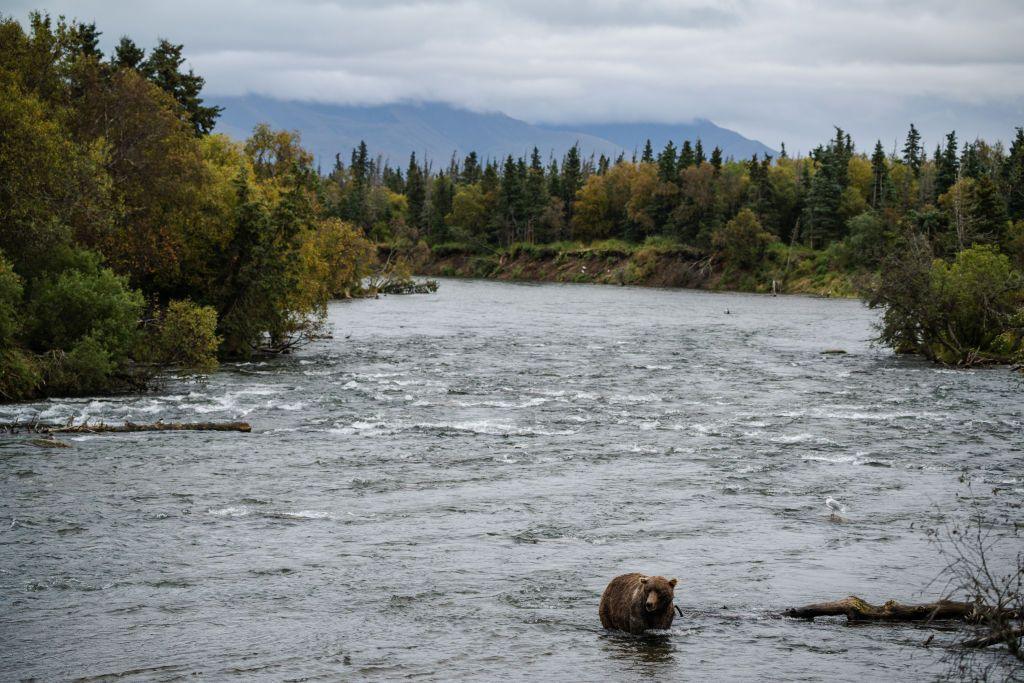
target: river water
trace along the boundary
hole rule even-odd
[[[437,294],[332,303],[333,336],[284,359],[230,366],[203,381],[170,380],[157,391],[140,395],[0,406],[0,419],[147,421],[248,420],[254,432],[75,435],[66,449],[40,449],[21,437],[0,437],[0,679],[128,676],[144,680],[439,679],[655,680],[758,679],[826,680],[927,679],[944,670],[938,650],[921,645],[930,631],[913,627],[847,626],[840,619],[803,623],[773,616],[787,606],[857,594],[871,601],[932,599],[942,559],[924,531],[967,512],[970,500],[1006,522],[997,534],[1024,520],[1024,388],[1005,368],[955,372],[869,346],[876,314],[853,301],[575,285],[531,285],[443,280]],[[678,578],[677,600],[685,612],[668,633],[639,639],[602,631],[596,605],[608,579],[632,570]],[[831,519],[823,503],[828,495],[848,506],[841,520]]]

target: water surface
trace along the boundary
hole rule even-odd
[[[851,301],[573,285],[530,285],[444,280],[437,294],[331,304],[334,336],[287,358],[231,366],[202,382],[175,380],[146,395],[0,406],[0,420],[248,420],[254,433],[161,433],[74,436],[68,449],[38,449],[22,438],[0,437],[0,679],[128,676],[147,680],[417,678],[593,680],[763,678],[805,680],[926,679],[943,670],[936,651],[922,646],[929,632],[912,627],[850,627],[837,620],[809,624],[776,618],[773,612],[795,604],[856,594],[873,601],[934,599],[941,559],[923,531],[967,510],[969,498],[1009,524],[1024,522],[1024,411],[1020,379],[1003,369],[954,372],[869,346],[876,314]],[[632,570],[677,577],[684,614],[667,634],[641,639],[603,632],[596,615],[599,596],[609,578]],[[829,494],[849,506],[844,521],[831,520],[823,502]],[[847,355],[821,355],[825,348],[843,348]],[[960,481],[966,467],[974,494]]]

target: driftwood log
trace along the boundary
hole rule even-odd
[[[60,425],[37,423],[16,423],[0,424],[0,432],[14,433],[20,431],[24,431],[45,434],[70,433],[105,433],[114,432],[119,433],[161,431],[226,431],[251,432],[251,424],[244,422],[217,422],[171,423],[160,422],[152,423],[138,423],[127,422],[119,425],[112,425],[104,423],[88,424],[90,423]]]
[[[823,616],[846,616],[849,621],[910,622],[953,621],[977,621],[983,618],[995,615],[974,603],[943,600],[931,603],[916,605],[905,605],[892,600],[888,601],[881,606],[873,605],[856,596],[850,596],[840,600],[814,604],[789,609],[784,612],[785,616],[810,620]],[[1003,610],[999,616],[1009,619],[1021,618],[1014,610]]]

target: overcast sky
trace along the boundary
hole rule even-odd
[[[439,100],[478,110],[496,110],[533,122],[685,121],[702,116],[773,146],[784,140],[791,151],[804,150],[830,136],[833,124],[849,129],[862,149],[879,137],[887,147],[904,136],[909,120],[918,124],[931,148],[942,132],[955,128],[961,138],[1009,139],[1014,126],[1024,125],[1024,0],[863,0],[819,1],[781,0],[708,2],[699,0],[333,0],[131,0],[53,0],[44,9],[98,23],[108,49],[122,33],[149,47],[159,35],[184,44],[191,65],[207,79],[207,94],[256,94],[345,103],[382,103],[400,100]],[[22,19],[39,3],[2,0],[0,10]]]

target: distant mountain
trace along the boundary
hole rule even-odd
[[[647,139],[650,139],[656,154],[670,140],[674,141],[677,147],[685,140],[695,141],[699,138],[706,153],[710,155],[711,150],[716,146],[720,148],[726,158],[731,156],[737,159],[749,159],[755,153],[761,156],[768,154],[776,156],[777,151],[756,140],[749,139],[732,130],[721,127],[706,119],[696,119],[690,122],[675,124],[647,123],[624,123],[577,125],[572,128],[583,133],[607,140],[625,149],[631,155],[633,150],[642,151]]]
[[[439,103],[356,106],[280,100],[256,95],[211,98],[210,103],[225,107],[215,130],[239,139],[247,137],[257,123],[264,122],[278,129],[300,130],[305,147],[312,151],[325,170],[333,164],[335,153],[347,161],[352,149],[365,140],[372,154],[382,156],[393,164],[404,165],[412,151],[438,165],[446,164],[454,152],[460,157],[474,150],[483,158],[501,158],[507,155],[525,156],[536,146],[546,160],[552,154],[560,158],[571,146],[578,143],[583,153],[613,157],[624,151],[629,156],[649,137],[657,150],[670,138],[674,140],[701,137],[708,152],[717,144],[726,156],[745,157],[771,150],[762,144],[703,120],[672,126],[661,124],[617,124],[574,126],[533,125],[500,113],[479,113]]]

